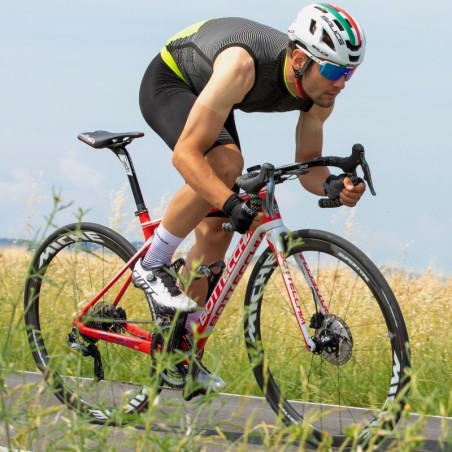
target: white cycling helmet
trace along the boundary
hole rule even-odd
[[[357,66],[363,61],[366,43],[364,34],[360,26],[349,14],[339,7],[325,3],[308,5],[300,11],[297,17],[288,30],[289,39],[297,44],[305,53],[313,55],[318,58],[344,66]]]

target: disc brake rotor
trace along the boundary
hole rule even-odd
[[[324,318],[320,327],[316,331],[315,335],[320,341],[324,345],[321,354],[327,361],[334,365],[340,366],[345,364],[351,359],[353,348],[353,340],[351,332],[345,321],[341,318],[333,314],[327,314]]]

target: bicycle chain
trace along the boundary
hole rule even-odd
[[[156,322],[144,320],[140,320],[118,319],[112,319],[104,317],[91,317],[90,316],[89,321],[101,323],[118,324],[151,324]]]
[[[131,324],[150,324],[158,326],[163,326],[171,324],[171,320],[156,319],[155,321],[149,320],[139,320],[131,319],[133,320],[125,319],[111,319],[103,317],[101,318],[96,318],[90,317],[89,321],[91,321],[108,324],[124,325]]]

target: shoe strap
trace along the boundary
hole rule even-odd
[[[177,258],[168,268],[173,271],[177,274],[182,267],[186,267],[186,263],[185,259],[181,258]]]
[[[215,277],[223,272],[224,269],[226,265],[223,261],[216,261],[208,265],[200,265],[197,270],[195,278],[196,280],[204,278],[210,279],[211,277]]]

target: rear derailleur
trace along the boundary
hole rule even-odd
[[[121,308],[104,302],[99,302],[84,315],[82,319],[84,325],[90,328],[111,332],[120,333],[123,329],[123,325],[127,320],[125,311]],[[86,357],[92,357],[94,369],[94,380],[99,381],[104,379],[104,371],[103,369],[101,355],[97,346],[97,339],[84,335],[79,333],[78,328],[74,326],[71,331],[67,336],[66,340],[70,348]]]

